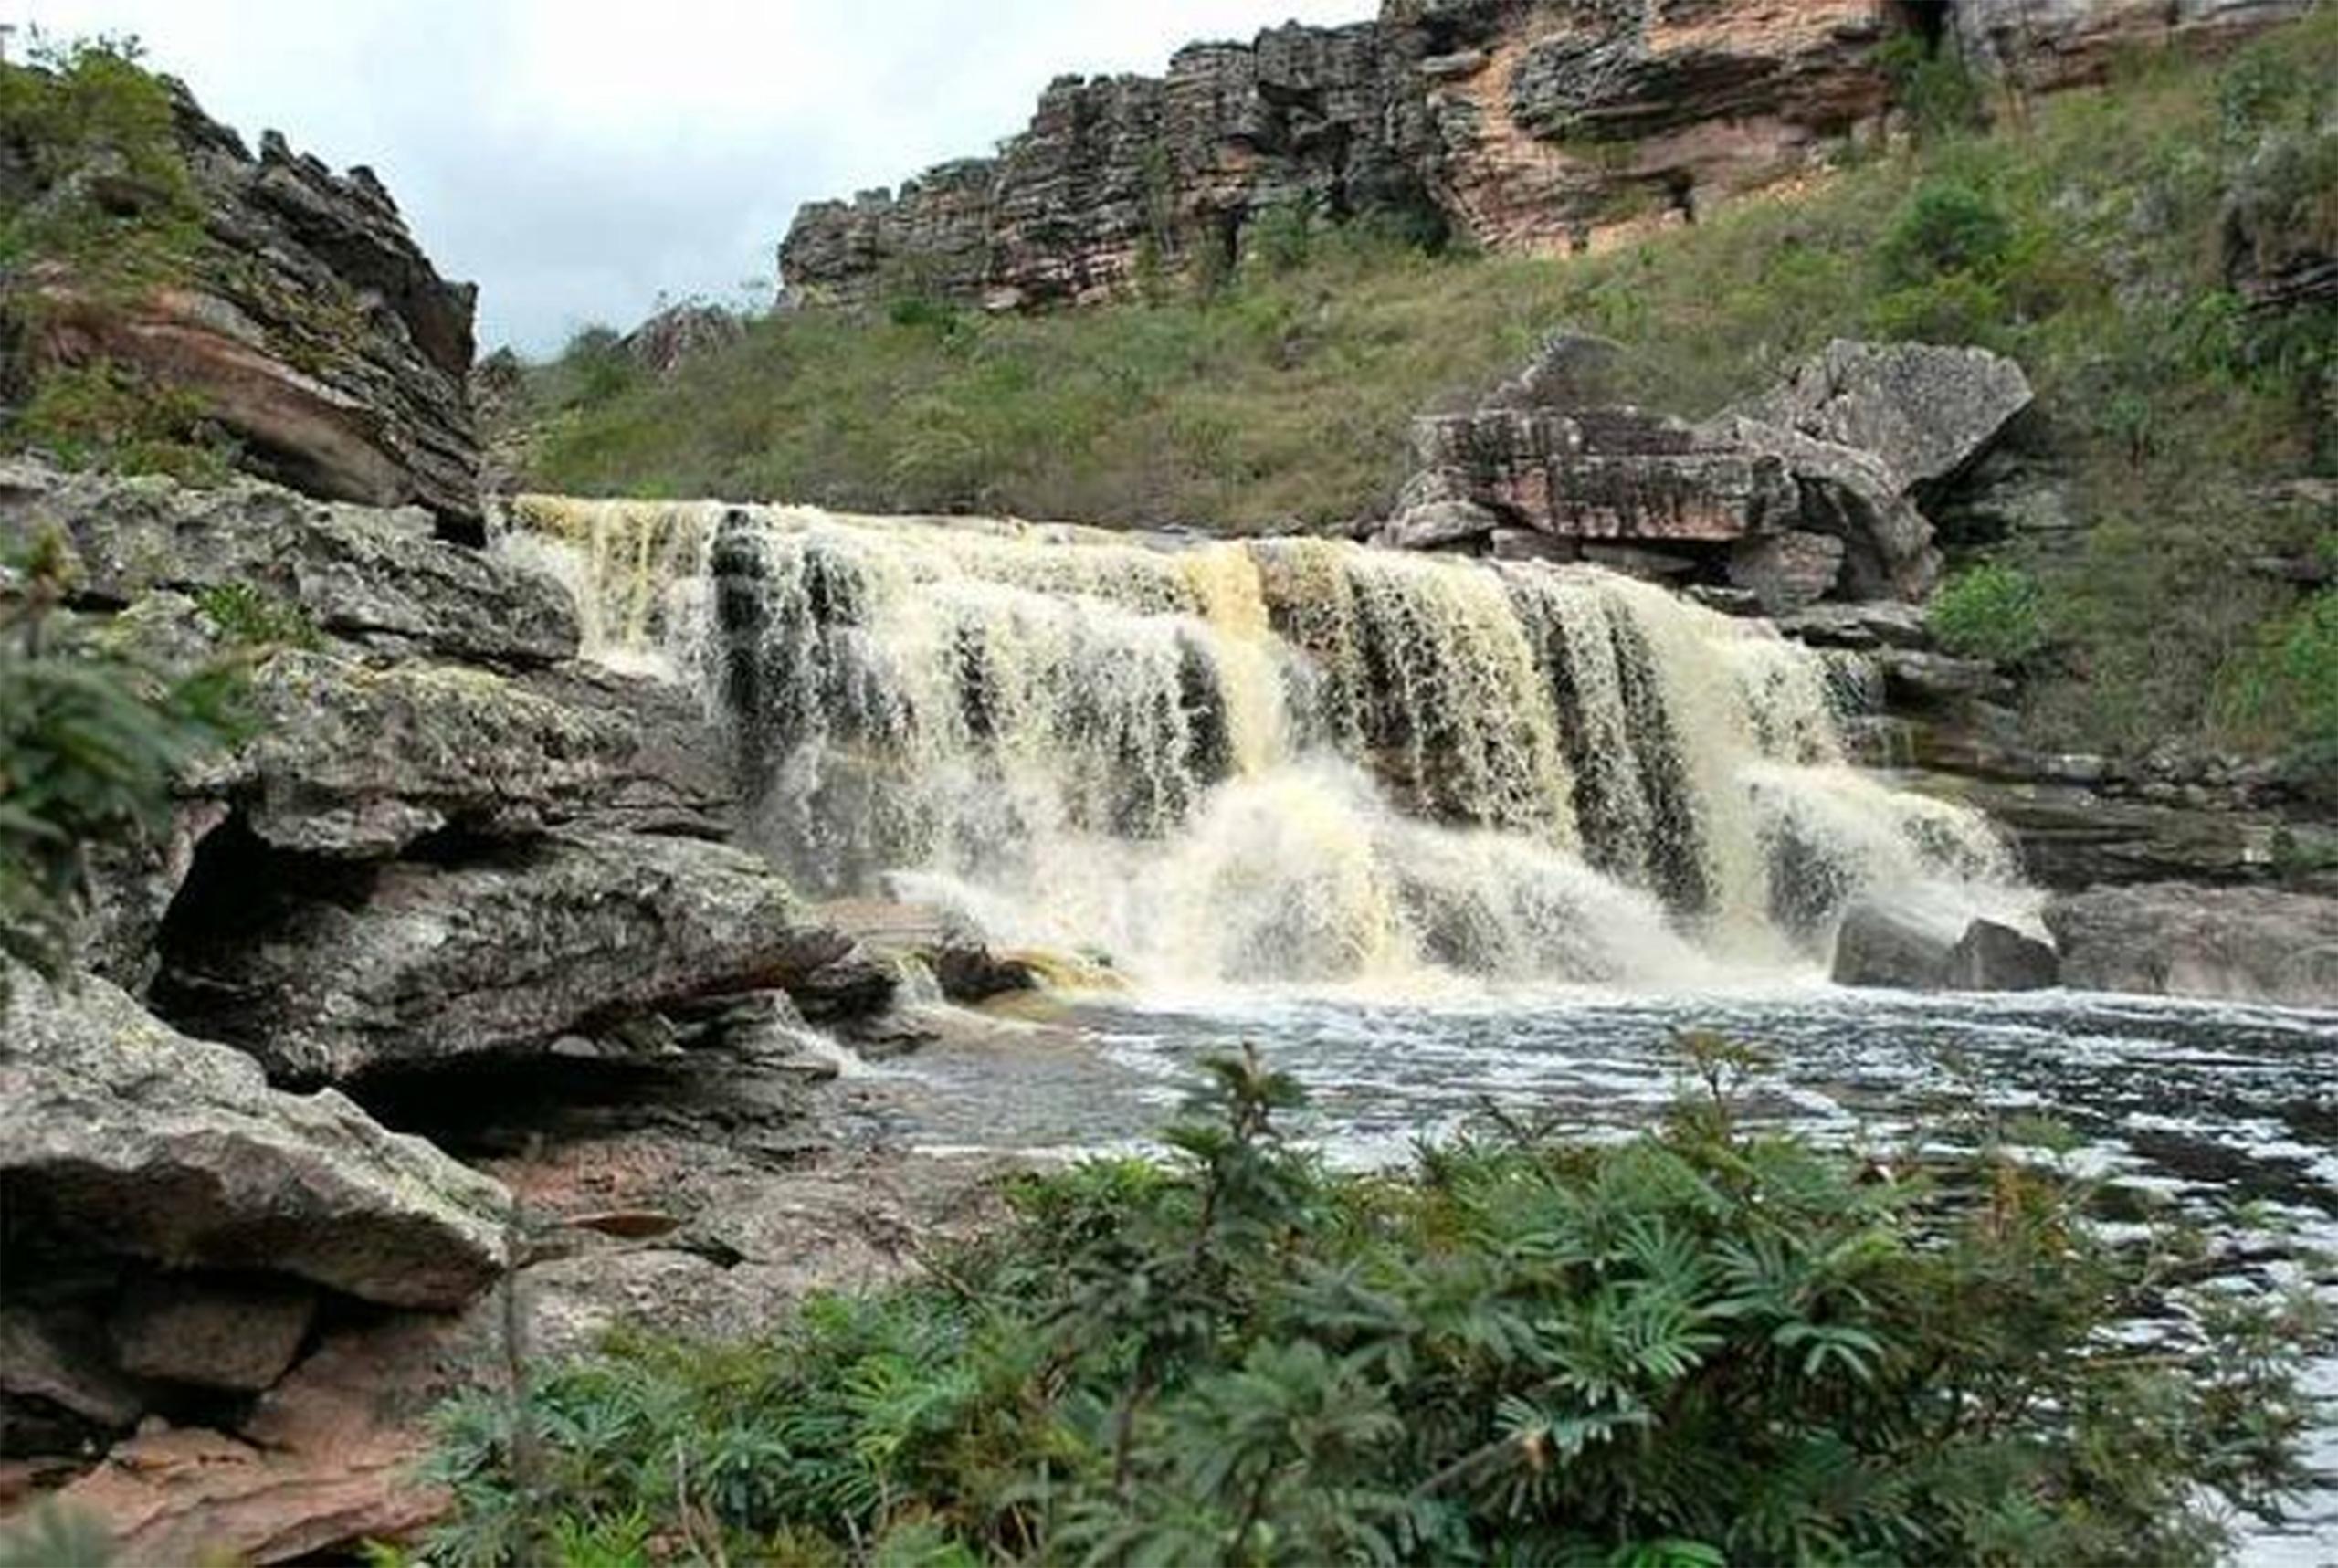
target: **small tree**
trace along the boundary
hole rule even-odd
[[[73,922],[87,891],[89,850],[95,845],[158,832],[168,823],[173,784],[188,761],[237,735],[237,671],[224,662],[190,676],[173,678],[82,634],[60,612],[78,577],[78,563],[61,532],[41,534],[16,569],[12,605],[7,574],[0,574],[0,954],[54,973],[71,957]]]

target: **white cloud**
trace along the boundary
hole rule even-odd
[[[212,113],[252,136],[269,126],[335,165],[366,163],[380,172],[442,271],[482,283],[482,337],[542,350],[590,320],[630,323],[661,293],[724,293],[771,272],[773,248],[800,202],[895,182],[941,159],[981,152],[1022,126],[1041,86],[1057,74],[1161,69],[1174,47],[1198,37],[1243,37],[1289,18],[1328,24],[1368,16],[1374,0],[661,0],[624,5],[607,0],[0,0],[0,19],[29,21],[55,34],[136,33],[154,65],[185,78]]]

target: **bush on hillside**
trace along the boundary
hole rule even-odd
[[[1945,651],[2012,668],[2026,664],[2042,651],[2048,640],[2043,595],[2035,579],[2019,568],[1995,563],[1974,566],[1950,578],[1936,594],[1928,609],[1929,625]]]
[[[815,1301],[770,1342],[726,1348],[631,1342],[533,1384],[519,1442],[501,1398],[482,1391],[447,1411],[437,1467],[460,1509],[428,1559],[455,1564],[668,1558],[811,1563],[1472,1563],[1631,1565],[1927,1561],[2056,1564],[2207,1562],[2224,1541],[2224,1506],[2261,1503],[2291,1479],[2305,1407],[2294,1382],[2307,1307],[2178,1286],[2187,1254],[2166,1237],[2115,1247],[2087,1218],[2091,1190],[2010,1146],[1938,1164],[1873,1163],[1737,1126],[1726,1084],[1743,1055],[1693,1041],[1707,1088],[1660,1129],[1625,1143],[1575,1144],[1511,1128],[1424,1150],[1402,1173],[1336,1176],[1282,1135],[1297,1089],[1251,1058],[1218,1060],[1164,1163],[1107,1160],[1015,1185],[1016,1222],[914,1284]],[[2146,1349],[2117,1329],[2155,1301],[2184,1326]]]
[[[2013,225],[1990,196],[1956,179],[1934,179],[1917,186],[1880,243],[1879,260],[1886,281],[1895,287],[1919,286],[1947,273],[1987,279],[2000,270],[2013,246]]]

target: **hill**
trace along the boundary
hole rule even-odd
[[[1953,557],[1996,569],[1952,581],[1945,615],[1965,641],[2023,668],[2032,742],[2135,752],[2165,742],[2278,752],[2338,730],[2338,614],[2324,585],[2337,554],[2338,319],[2325,268],[2338,244],[2338,15],[2325,9],[2217,64],[2141,54],[2119,61],[2106,87],[2025,103],[1934,80],[1903,142],[1880,156],[1844,150],[1837,172],[1595,256],[1560,260],[1426,253],[1368,224],[1262,223],[1235,274],[1215,289],[1161,283],[1147,299],[1053,315],[986,315],[912,292],[861,311],[800,310],[752,321],[736,340],[652,374],[600,331],[528,375],[511,418],[532,428],[526,485],[590,494],[771,498],[862,510],[998,512],[1206,530],[1339,529],[1385,510],[1402,475],[1405,424],[1417,411],[1466,403],[1559,329],[1596,331],[1625,344],[1627,389],[1647,405],[1701,416],[1753,391],[1836,335],[1983,344],[2020,360],[2040,392],[2014,453],[1939,509]]]

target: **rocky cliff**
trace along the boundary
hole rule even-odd
[[[5,271],[4,300],[15,353],[10,380],[21,400],[57,371],[103,365],[183,400],[242,468],[322,498],[381,507],[422,505],[454,536],[480,537],[479,452],[466,382],[474,354],[474,287],[445,280],[415,242],[388,191],[363,166],[339,175],[269,132],[255,155],[175,82],[138,78],[129,92],[167,94],[167,128],[145,157],[124,157],[119,132],[77,136],[70,121],[14,125],[0,139],[0,206],[33,241]],[[70,72],[57,89],[64,105],[75,103]]]
[[[1809,170],[1847,138],[1883,122],[1893,102],[1887,44],[1903,33],[1927,49],[1955,49],[2017,90],[2047,90],[2099,79],[2123,47],[2214,47],[2304,11],[2308,0],[2059,0],[2047,5],[1913,0],[1387,0],[1378,19],[1330,29],[1290,25],[1240,43],[1195,44],[1177,53],[1164,77],[1061,78],[1048,87],[1028,128],[994,157],[945,163],[900,188],[805,206],[779,250],[785,299],[845,303],[911,289],[1003,308],[1104,298],[1149,272],[1224,265],[1264,214],[1299,209],[1333,221],[1364,216],[1504,250],[1540,253],[1584,247],[1604,232],[1693,217],[1703,205]]]

